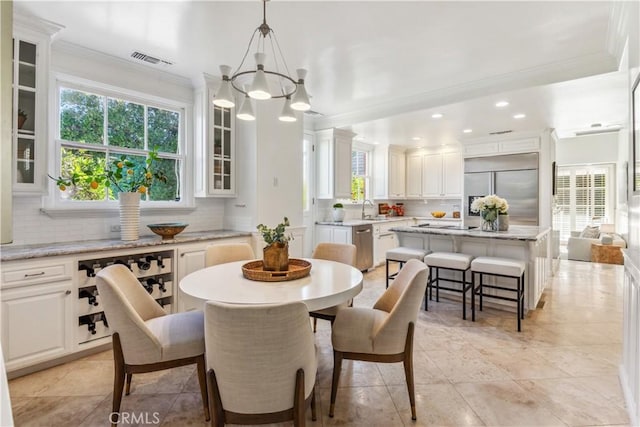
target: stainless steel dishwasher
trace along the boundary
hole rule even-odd
[[[365,271],[373,267],[373,228],[371,224],[365,224],[352,227],[352,243],[356,246],[357,250],[356,267],[361,271]]]

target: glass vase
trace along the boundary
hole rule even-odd
[[[482,231],[494,232],[498,231],[498,213],[497,209],[486,209],[481,212],[482,222]]]

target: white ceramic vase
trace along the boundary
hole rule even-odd
[[[343,222],[346,213],[344,209],[345,208],[333,208],[332,211],[332,218],[334,222]]]
[[[136,240],[139,238],[140,200],[140,193],[136,192],[120,192],[118,194],[120,209],[121,240],[126,241]]]

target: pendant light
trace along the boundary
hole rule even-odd
[[[236,116],[244,120],[255,120],[251,99],[264,100],[274,98],[284,98],[285,102],[283,112],[279,118],[283,121],[296,121],[295,112],[289,110],[308,111],[311,107],[305,85],[306,69],[297,69],[297,81],[290,77],[287,65],[274,32],[272,28],[266,23],[266,4],[268,0],[263,0],[263,21],[255,30],[249,41],[247,48],[240,64],[232,75],[231,67],[224,65],[220,66],[222,81],[214,96],[213,104],[225,108],[233,108],[235,104],[232,88],[245,96]],[[254,56],[256,65],[254,69],[243,69],[248,54],[252,49],[253,44],[255,48]],[[269,58],[265,53],[265,51],[273,52],[273,59],[268,63]]]

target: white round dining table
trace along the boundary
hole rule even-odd
[[[199,270],[189,274],[180,281],[179,286],[182,292],[201,301],[214,301],[235,304],[264,304],[300,301],[305,303],[309,311],[314,311],[341,304],[356,296],[362,290],[363,282],[363,275],[359,270],[346,264],[326,260],[314,259],[305,259],[312,264],[309,275],[300,279],[276,282],[256,281],[245,278],[242,272],[242,265],[250,261],[241,261],[216,265]]]

